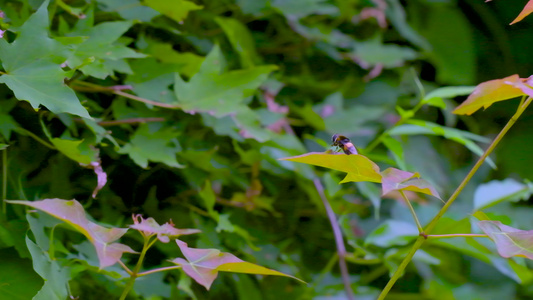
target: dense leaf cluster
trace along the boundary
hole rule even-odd
[[[0,272],[0,294],[22,299],[63,299],[68,295],[89,299],[116,299],[121,295],[131,270],[116,264],[119,260],[132,268],[150,233],[161,241],[147,252],[145,263],[132,271],[171,267],[168,272],[148,274],[136,281],[128,299],[172,298],[215,299],[308,299],[324,297],[346,297],[342,276],[337,269],[337,245],[321,199],[327,198],[338,220],[347,251],[348,281],[357,299],[375,299],[407,253],[420,231],[444,204],[429,194],[446,200],[491,139],[486,136],[500,129],[492,120],[478,122],[451,114],[466,94],[475,93],[454,112],[467,115],[482,107],[529,93],[532,82],[515,75],[473,86],[476,82],[511,75],[513,58],[504,38],[483,48],[490,36],[503,31],[490,9],[466,0],[461,7],[450,2],[381,0],[368,1],[284,0],[73,0],[0,0],[0,138],[2,170],[2,199],[44,210],[83,234],[75,233],[43,213],[26,214],[22,207],[3,202],[0,224],[0,269],[14,272]],[[480,227],[499,247],[484,239],[447,238],[431,240],[418,252],[389,296],[441,299],[508,298],[533,295],[525,286],[533,281],[533,273],[523,259],[514,257],[531,233],[514,228],[532,228],[530,207],[511,203],[530,198],[531,184],[519,178],[488,182],[475,190],[497,164],[502,171],[494,177],[507,177],[513,166],[522,177],[533,178],[530,167],[520,162],[531,155],[517,153],[489,158],[449,212],[434,229],[431,234],[483,234],[474,224],[481,218]],[[334,155],[328,150],[333,133],[347,135],[363,155]],[[533,147],[518,133],[498,155]],[[466,19],[465,12],[478,11],[482,21]],[[201,232],[169,244],[169,237],[192,233]],[[131,214],[144,214],[144,221],[131,225]],[[79,200],[70,202],[35,202],[53,198]],[[119,228],[128,227],[144,232],[142,237]],[[309,283],[303,284],[285,275],[290,274]],[[176,228],[195,228],[174,235]],[[231,272],[281,276],[260,276],[226,273]],[[528,14],[527,6],[515,23]],[[532,258],[531,250],[518,255]]]

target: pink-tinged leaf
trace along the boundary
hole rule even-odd
[[[533,0],[530,0],[525,6],[523,10],[520,13],[510,24],[511,25],[512,25],[520,21],[533,12]]]
[[[533,97],[533,90],[531,87],[533,83],[533,76],[528,77],[530,78],[525,79],[521,79],[516,81],[508,82],[507,83],[519,89],[526,95],[530,97]]]
[[[419,178],[420,174],[417,172],[413,173],[405,171],[400,170],[395,168],[389,168],[382,172],[381,171],[382,179],[382,196],[392,191],[398,190],[418,192],[433,196],[439,199],[441,199],[438,193],[432,185],[428,182],[423,179]]]
[[[280,159],[309,164],[348,173],[346,177],[340,183],[351,182],[359,182],[364,181],[381,183],[381,175],[379,172],[379,168],[376,164],[366,157],[362,155],[329,154],[325,153],[312,152],[306,154]]]
[[[96,198],[98,192],[104,187],[107,182],[107,174],[102,168],[100,160],[99,159],[96,161],[91,162],[88,164],[80,164],[83,166],[90,169],[93,169],[97,177],[97,185],[93,191],[92,196],[94,198]]]
[[[113,243],[125,234],[128,229],[124,228],[106,228],[89,221],[81,204],[76,200],[48,199],[38,201],[19,201],[15,200],[9,201],[5,201],[14,204],[20,204],[29,206],[43,211],[65,222],[87,237],[94,246],[96,250],[100,263],[100,269],[115,264],[121,257],[124,252],[137,253],[128,246],[118,243]]]
[[[478,225],[495,243],[499,254],[503,257],[507,258],[515,256],[523,257],[533,259],[533,230],[526,231],[513,228],[514,227],[507,226],[498,221],[480,221]]]
[[[171,261],[182,267],[183,271],[198,283],[209,289],[212,283],[218,275],[218,271],[266,275],[275,275],[288,277],[300,280],[292,276],[273,270],[269,269],[244,261],[229,253],[225,253],[215,249],[200,249],[188,247],[186,243],[179,240],[175,240],[186,259],[178,258]]]
[[[525,94],[521,89],[513,86],[519,82],[523,82],[528,79],[521,79],[516,74],[505,78],[487,81],[480,84],[476,87],[474,91],[467,99],[467,100],[457,107],[452,113],[470,115],[478,110],[482,107],[486,109],[494,103],[496,102],[514,98]]]
[[[153,218],[144,219],[141,215],[133,215],[134,224],[129,226],[130,228],[135,229],[141,231],[144,236],[150,236],[156,234],[159,240],[164,243],[168,243],[170,240],[170,238],[176,238],[182,235],[186,235],[193,234],[201,232],[201,230],[195,229],[181,229],[175,228],[173,222],[168,222],[160,226]]]

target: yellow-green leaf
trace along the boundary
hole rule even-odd
[[[382,179],[378,166],[368,158],[362,155],[349,155],[339,154],[341,155],[313,152],[301,155],[281,159],[285,160],[297,162],[313,165],[348,173],[346,177],[340,183],[366,181],[379,183]]]

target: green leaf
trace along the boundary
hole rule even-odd
[[[369,234],[365,240],[365,246],[370,244],[385,248],[394,246],[405,245],[409,243],[415,239],[418,235],[418,230],[415,225],[407,222],[394,220],[387,220],[373,231]]]
[[[128,144],[127,144],[117,152],[123,154],[128,154],[134,162],[143,168],[148,168],[148,161],[164,163],[169,166],[182,169],[183,165],[179,164],[176,158],[176,154],[181,151],[178,140],[176,138],[178,135],[174,128],[170,127],[157,128],[154,132],[148,124],[141,124]]]
[[[526,231],[513,228],[514,227],[507,226],[498,221],[480,221],[478,225],[495,243],[499,254],[503,257],[507,258],[516,256],[520,257],[524,257],[529,259],[533,259],[533,243],[531,242],[533,239],[533,230]]]
[[[451,86],[445,87],[438,88],[432,91],[425,96],[422,100],[422,102],[443,109],[447,108],[443,100],[444,99],[449,99],[454,98],[458,96],[469,95],[474,91],[475,87],[469,86]]]
[[[417,173],[413,173],[392,168],[388,168],[382,172],[382,196],[392,191],[399,190],[404,190],[417,192],[422,193],[433,196],[439,199],[441,199],[438,193],[432,185],[428,182],[424,180],[419,178],[421,176]]]
[[[533,185],[529,183],[525,184],[509,178],[502,181],[494,180],[487,183],[481,184],[479,186],[476,190],[474,196],[474,210],[479,210],[487,208],[504,201],[515,202],[522,200],[527,200],[533,192]]]
[[[328,3],[327,4],[327,0],[276,0],[272,1],[271,5],[279,10],[284,14],[290,17],[293,16],[300,18],[313,14],[326,15],[336,15],[339,13],[339,9],[335,6]]]
[[[85,108],[82,107],[76,95],[71,89],[64,85],[63,81],[66,76],[59,66],[43,60],[37,60],[15,70],[7,70],[9,74],[0,76],[0,82],[6,84],[14,93],[18,100],[26,100],[35,108],[39,108],[40,104],[44,106],[54,113],[69,113],[90,119],[91,118]]]
[[[401,142],[391,137],[386,136],[383,140],[383,143],[391,152],[399,168],[404,170],[408,168],[407,167],[405,161],[404,153]]]
[[[142,6],[140,0],[98,0],[98,3],[101,4],[101,9],[105,11],[116,12],[123,18],[127,20],[139,20],[144,22],[148,22],[154,17],[159,15],[159,13],[151,8],[144,6]]]
[[[199,72],[192,77],[188,82],[183,81],[180,75],[176,73],[174,90],[182,109],[188,112],[208,112],[216,117],[220,117],[240,111],[245,107],[243,100],[247,97],[251,96],[255,91],[267,78],[269,74],[278,67],[272,66],[260,66],[242,70],[236,70],[222,73],[223,57],[219,47],[216,45],[203,62]]]
[[[473,141],[476,141],[486,143],[490,141],[489,139],[469,132],[443,126],[430,122],[419,120],[408,120],[405,124],[394,127],[389,132],[390,135],[411,135],[420,134],[437,135],[452,140],[461,144],[474,153],[480,156],[485,152]],[[485,160],[491,167],[496,168],[494,161],[489,157]]]
[[[17,253],[13,248],[4,248],[0,250],[0,269],[3,270],[0,274],[0,292],[3,298],[11,300],[23,300],[32,299],[37,293],[43,285],[43,281],[32,267],[32,260],[20,258]],[[39,263],[34,260],[34,265]],[[66,294],[62,299],[66,299]],[[48,298],[52,300],[56,298]]]
[[[108,229],[97,224],[89,221],[82,206],[78,201],[74,200],[69,201],[60,199],[44,199],[46,200],[34,201],[12,200],[6,200],[7,203],[26,205],[43,211],[65,222],[73,227],[79,232],[86,236],[96,249],[97,254],[100,262],[100,267],[103,268],[113,265],[119,260],[124,252],[135,253],[130,247],[119,243],[113,243],[125,234],[128,229],[124,228],[112,228]]]
[[[70,113],[86,118],[90,118],[89,114],[81,104],[73,91],[64,84],[65,72],[60,68],[59,64],[63,58],[58,55],[64,47],[58,42],[48,37],[48,13],[46,8],[49,1],[45,1],[41,6],[20,28],[19,36],[10,44],[4,39],[0,39],[0,59],[7,74],[0,75],[0,82],[6,84],[14,93],[18,100],[27,100],[36,110],[41,104],[54,113]]]
[[[372,66],[380,64],[387,68],[392,68],[402,66],[407,61],[416,59],[419,55],[411,48],[405,47],[394,44],[383,44],[379,36],[367,41],[358,42],[354,54],[359,59]]]
[[[253,38],[250,32],[247,27],[237,20],[233,18],[216,17],[215,20],[223,30],[231,44],[233,48],[239,55],[242,67],[246,68],[253,67],[256,63],[260,61],[258,54],[256,52]]]
[[[219,271],[251,274],[283,276],[293,278],[302,282],[300,279],[286,274],[244,261],[229,253],[225,253],[215,249],[201,249],[188,247],[187,243],[177,240],[176,241],[186,260],[180,258],[176,258],[170,262],[182,266],[183,271],[198,283],[209,289],[212,283],[218,275]]]
[[[352,155],[338,154],[340,155],[311,152],[303,155],[285,158],[281,158],[280,160],[284,160],[303,163],[323,167],[347,173],[347,176],[339,183],[364,181],[377,182],[381,182],[382,178],[381,174],[379,172],[379,168],[376,164],[366,157],[362,155]]]
[[[205,58],[194,53],[190,52],[179,52],[173,49],[172,44],[158,42],[147,38],[148,47],[144,51],[152,56],[162,63],[160,66],[156,63],[149,60],[150,64],[143,65],[142,71],[139,75],[139,70],[132,75],[142,78],[146,81],[146,77],[153,78],[155,74],[166,73],[166,69],[173,69],[172,72],[177,72],[190,78],[199,71],[201,65]],[[171,66],[168,64],[177,65],[177,67]],[[153,68],[155,63],[158,68]]]
[[[81,153],[78,147],[84,141],[80,141],[66,140],[57,138],[53,138],[50,140],[57,150],[61,152],[71,159],[84,164],[90,164],[95,158],[88,155],[85,155]]]
[[[70,34],[84,36],[88,37],[85,41],[73,49],[67,59],[67,64],[74,69],[80,69],[84,74],[103,79],[117,71],[125,73],[133,73],[124,58],[142,58],[147,56],[123,45],[116,41],[133,25],[133,21],[119,21],[99,23],[93,26],[94,18],[92,10],[87,13],[87,18],[78,21],[74,29]],[[87,64],[88,61],[92,61],[91,63]]]
[[[70,269],[64,266],[60,266],[56,260],[51,260],[49,257],[47,252],[34,243],[26,236],[26,243],[32,257],[35,271],[45,280],[45,283],[41,289],[33,299],[37,300],[58,299],[67,299],[69,294],[67,289],[69,280],[71,279],[70,274]]]
[[[184,0],[175,0],[171,1],[163,0],[144,0],[143,4],[150,7],[159,12],[169,17],[177,22],[181,24],[183,20],[187,17],[190,11],[199,10],[203,8],[203,6],[198,5],[190,1]]]
[[[527,80],[519,78],[519,76],[515,74],[505,78],[492,80],[484,82],[478,85],[469,97],[453,111],[453,113],[470,115],[481,108],[487,108],[496,102],[510,99],[525,95],[525,93],[519,88],[515,87],[515,84]]]

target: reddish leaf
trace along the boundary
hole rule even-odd
[[[517,84],[522,83],[528,79],[521,79],[516,74],[505,78],[493,80],[479,84],[471,95],[467,99],[467,100],[457,107],[452,113],[470,115],[478,110],[482,107],[487,108],[495,102],[501,101],[525,95],[524,91],[516,87]]]
[[[268,275],[274,275],[290,277],[302,281],[297,278],[274,270],[269,269],[244,261],[229,253],[224,253],[216,249],[200,249],[188,247],[186,243],[179,240],[175,240],[186,259],[178,258],[171,261],[182,267],[184,272],[200,284],[209,289],[212,283],[218,275],[219,271],[253,274]]]
[[[427,194],[441,199],[438,193],[432,185],[428,182],[424,180],[419,178],[420,177],[419,173],[413,173],[405,171],[400,170],[395,168],[389,168],[382,172],[382,196],[392,191],[399,190],[408,191],[412,191]]]
[[[60,199],[47,199],[39,201],[19,201],[15,200],[6,202],[25,205],[39,209],[65,222],[72,226],[78,231],[87,237],[95,247],[100,263],[100,269],[115,264],[121,257],[124,252],[135,253],[129,246],[118,243],[113,243],[125,234],[128,229],[124,228],[106,228],[89,221],[82,206],[78,201],[74,200],[69,201]]]
[[[478,225],[495,243],[499,254],[503,257],[507,258],[515,256],[525,257],[533,260],[533,230],[526,231],[513,228],[514,227],[507,226],[498,221],[480,221]]]
[[[376,164],[366,157],[362,155],[350,155],[340,154],[338,155],[314,152],[303,154],[303,155],[285,158],[281,159],[285,160],[297,162],[323,167],[348,173],[346,177],[340,183],[365,181],[374,182],[381,182],[381,175],[379,172],[379,168]]]
[[[133,215],[134,224],[129,226],[130,228],[135,229],[141,231],[143,235],[148,236],[152,235],[157,234],[157,238],[164,243],[168,243],[170,240],[170,238],[176,238],[182,235],[186,235],[193,234],[201,232],[201,230],[195,229],[181,229],[175,228],[172,222],[168,222],[160,226],[153,218],[144,219],[141,215]]]
[[[533,0],[530,0],[525,6],[523,10],[520,13],[510,24],[511,25],[512,25],[520,21],[533,12]]]

